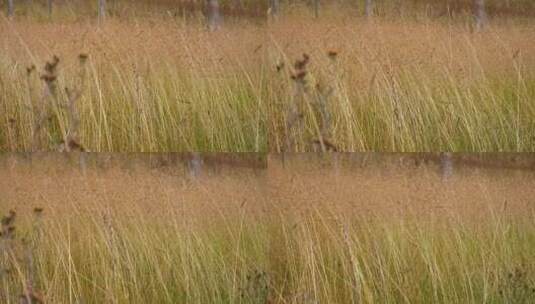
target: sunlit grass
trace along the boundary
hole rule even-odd
[[[6,151],[32,151],[34,130],[41,110],[53,114],[43,127],[43,144],[35,149],[47,151],[54,150],[70,129],[66,107],[68,98],[63,88],[81,90],[81,96],[75,105],[80,117],[80,142],[87,150],[102,152],[163,152],[176,151],[258,152],[267,150],[266,113],[260,89],[263,85],[262,68],[255,59],[255,49],[262,43],[261,30],[250,24],[243,29],[238,27],[213,34],[193,25],[185,27],[160,22],[156,25],[132,23],[112,20],[100,28],[90,23],[74,24],[55,23],[43,25],[27,20],[16,23],[3,20],[2,31],[7,34],[6,53],[0,54],[0,103],[3,110],[1,116],[0,149]],[[57,75],[57,97],[46,97],[43,92],[45,85],[40,78],[45,63],[51,60],[54,54],[60,58]],[[77,62],[79,54],[88,54],[87,62],[82,68]],[[248,41],[245,46],[235,45],[245,37]],[[26,70],[33,65],[37,68],[30,73]]]
[[[361,20],[354,21],[346,14],[335,11],[313,23],[296,14],[269,28],[270,53],[266,59],[271,67],[267,97],[270,116],[269,127],[270,151],[320,151],[317,142],[324,140],[340,151],[392,151],[399,152],[444,151],[474,152],[489,151],[533,151],[535,147],[533,116],[535,111],[532,101],[535,95],[535,76],[531,71],[535,63],[530,51],[533,47],[533,25],[509,23],[498,19],[484,32],[474,33],[469,24],[456,20],[435,19],[388,21],[379,18],[365,22]],[[303,58],[304,53],[310,58],[303,69],[295,69],[295,63]],[[293,79],[300,71],[306,75],[299,79]]]
[[[535,225],[533,221],[533,172],[525,171],[460,169],[449,182],[443,182],[431,168],[406,168],[383,162],[356,171],[346,167],[333,170],[293,158],[283,169],[277,162],[266,175],[253,175],[234,169],[223,174],[206,176],[197,181],[185,178],[179,168],[151,170],[140,164],[129,169],[89,167],[84,176],[67,166],[36,162],[30,168],[22,158],[16,165],[3,167],[0,189],[4,195],[0,207],[5,216],[11,208],[18,212],[15,221],[2,227],[0,258],[2,268],[0,293],[7,303],[19,302],[19,295],[38,294],[48,302],[123,303],[347,303],[351,302],[440,303],[531,303],[535,298],[535,271],[534,267]],[[14,239],[8,238],[7,227],[15,227]],[[44,207],[42,213],[35,215],[34,207]]]
[[[420,302],[449,303],[453,302],[528,303],[535,299],[534,270],[532,265],[535,240],[535,227],[533,222],[498,217],[475,224],[453,219],[434,219],[438,223],[424,222],[419,219],[403,219],[388,221],[359,217],[348,219],[320,214],[293,218],[287,217],[251,221],[243,217],[212,218],[218,225],[190,228],[179,214],[169,214],[178,218],[148,219],[138,211],[119,210],[117,214],[105,216],[97,212],[77,214],[66,220],[46,220],[41,227],[44,231],[33,254],[37,263],[35,288],[42,291],[48,301],[100,303],[104,302],[135,303],[157,302],[166,303],[286,303],[346,302],[357,301],[364,303],[391,302],[411,303]],[[19,268],[20,275],[4,274],[2,292],[11,301],[15,302],[31,272],[23,262],[4,257],[4,262]]]

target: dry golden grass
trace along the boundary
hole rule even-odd
[[[460,165],[452,178],[445,182],[441,179],[437,165],[415,167],[411,155],[343,154],[335,156],[320,156],[313,154],[286,155],[284,167],[280,156],[270,156],[268,180],[273,212],[278,213],[277,228],[273,228],[274,241],[270,247],[275,286],[279,303],[351,303],[482,303],[528,303],[535,300],[533,254],[528,252],[535,243],[533,219],[535,204],[534,171],[477,168]],[[499,155],[494,161],[507,158]]]
[[[4,18],[0,23],[2,54],[0,58],[1,106],[4,110],[1,118],[0,149],[4,151],[32,151],[32,135],[37,108],[42,107],[43,84],[39,78],[43,65],[55,55],[59,56],[58,101],[53,102],[50,110],[55,116],[45,129],[46,144],[38,148],[48,151],[54,148],[70,127],[62,105],[67,98],[62,88],[81,88],[82,93],[76,107],[81,119],[80,134],[82,144],[91,151],[132,152],[200,151],[237,152],[265,151],[267,147],[265,127],[266,117],[261,92],[263,84],[261,63],[257,59],[264,42],[263,30],[255,25],[244,23],[227,27],[216,34],[207,32],[201,26],[181,24],[173,19],[144,18],[140,20],[109,20],[105,25],[98,27],[90,21],[42,23],[26,19],[7,22]],[[79,68],[78,54],[88,54],[89,58],[85,67]],[[78,83],[81,70],[85,71],[85,81],[81,87]],[[27,76],[26,67],[37,66],[37,71]]]
[[[333,9],[314,22],[298,11],[283,18],[268,28],[269,50],[267,60],[271,70],[267,103],[270,116],[269,127],[270,151],[314,151],[313,142],[325,138],[340,151],[390,151],[401,152],[444,151],[476,152],[487,151],[533,151],[535,143],[533,119],[535,109],[532,102],[535,92],[534,79],[535,55],[535,26],[532,22],[519,19],[495,19],[485,32],[474,33],[469,20],[434,18],[378,18],[366,21],[352,17],[351,12],[344,13],[337,9]],[[305,69],[304,90],[290,77],[294,72],[294,62],[302,58],[304,53],[311,58]],[[292,111],[297,111],[301,118],[292,124]]]
[[[3,178],[1,188],[5,202],[18,202],[8,208],[15,208],[23,213],[27,213],[37,206],[46,207],[49,219],[58,221],[67,216],[96,214],[110,212],[115,216],[157,222],[164,218],[181,220],[201,221],[205,224],[211,223],[205,219],[214,219],[226,214],[239,215],[243,206],[248,210],[263,210],[263,204],[260,194],[264,184],[262,171],[254,171],[248,168],[235,169],[227,168],[215,175],[209,174],[203,176],[202,183],[188,178],[187,171],[179,163],[168,167],[154,166],[144,161],[147,157],[139,156],[137,161],[131,156],[120,156],[100,168],[96,167],[89,156],[87,172],[85,176],[63,156],[44,155],[33,159],[31,164],[26,158],[15,156],[16,162],[9,161],[2,171]]]
[[[0,22],[2,53],[0,60],[0,105],[4,110],[0,122],[0,149],[6,151],[32,151],[32,136],[44,86],[39,77],[43,64],[55,54],[61,58],[58,83],[60,99],[47,110],[53,114],[42,135],[46,143],[41,150],[54,150],[69,131],[68,115],[61,105],[68,97],[63,91],[63,87],[76,88],[80,71],[77,58],[80,53],[89,54],[82,97],[77,103],[81,118],[80,143],[90,151],[156,152],[179,151],[317,151],[322,140],[341,151],[533,151],[535,147],[533,116],[535,51],[534,22],[520,17],[496,17],[485,32],[473,33],[471,19],[466,15],[449,18],[425,15],[407,16],[384,15],[368,21],[355,17],[352,11],[333,5],[327,7],[319,19],[313,20],[302,6],[288,10],[277,20],[266,24],[231,19],[218,33],[208,33],[200,20],[194,21],[171,15],[115,16],[99,27],[88,17],[76,21],[60,16],[52,22],[39,21],[26,16]],[[295,73],[293,65],[304,53],[310,55],[302,90],[291,76]],[[38,68],[28,77],[25,69],[33,64]]]
[[[267,156],[213,154],[204,158],[204,174],[193,177],[184,162],[191,155],[34,153],[0,155],[0,263],[0,303],[261,303],[535,303],[535,161],[532,155],[455,155],[454,176],[441,177],[438,154],[288,154]],[[316,20],[302,3],[285,8],[278,20],[226,20],[221,32],[206,32],[202,13],[186,14],[188,7],[161,0],[128,5],[123,0],[110,4],[108,21],[96,26],[94,0],[76,7],[59,2],[50,21],[42,6],[18,6],[14,20],[0,19],[0,151],[31,151],[35,149],[34,134],[42,111],[52,115],[44,127],[39,150],[54,150],[75,131],[83,148],[101,152],[232,151],[304,151],[333,149],[344,151],[535,151],[535,130],[535,23],[522,17],[518,7],[531,7],[523,0],[514,0],[515,10],[489,0],[490,13],[496,14],[487,30],[474,34],[467,0],[454,1],[450,17],[439,3],[427,9],[431,1],[413,0],[399,11],[393,1],[377,5],[374,19],[355,18],[355,5],[329,3]],[[60,59],[57,82],[53,72],[46,76],[59,91],[50,98],[42,98],[46,86],[40,78],[44,64],[56,54]],[[72,131],[73,119],[65,104],[71,97],[63,88],[81,92],[76,108],[81,120],[80,129]],[[229,2],[222,2],[224,13],[242,14]],[[243,8],[245,14],[259,15],[255,1]],[[86,160],[84,169],[77,168],[82,155]],[[89,54],[83,66],[79,54]]]
[[[399,163],[397,155],[340,155],[340,167],[331,167],[333,159],[312,155],[286,157],[284,168],[278,156],[270,158],[269,168],[259,173],[237,169],[195,180],[185,178],[180,167],[149,169],[143,159],[129,168],[111,166],[105,169],[88,168],[85,176],[60,160],[28,163],[16,154],[17,161],[0,162],[0,209],[5,215],[11,208],[17,211],[15,240],[2,239],[1,263],[3,283],[0,294],[13,303],[21,295],[41,294],[50,303],[84,302],[89,303],[318,303],[378,302],[491,303],[528,303],[534,299],[534,267],[535,228],[533,220],[535,198],[534,171],[458,167],[454,176],[446,182],[442,181],[435,165],[419,167]],[[45,207],[40,219],[31,213],[35,207]]]
[[[245,169],[229,170],[215,177],[206,175],[201,182],[185,178],[179,166],[172,170],[151,170],[142,162],[125,170],[115,166],[97,170],[90,167],[84,176],[60,159],[48,158],[47,163],[34,162],[31,166],[24,158],[15,156],[16,163],[9,161],[2,165],[0,187],[2,212],[12,209],[17,211],[16,240],[10,243],[2,239],[1,265],[3,286],[0,294],[7,302],[16,301],[20,293],[24,294],[31,277],[34,284],[34,290],[39,290],[49,303],[91,302],[96,303],[196,302],[201,303],[237,299],[243,294],[247,276],[264,267],[258,263],[267,250],[263,246],[267,245],[258,232],[264,228],[255,219],[265,212],[262,175],[257,175]],[[25,258],[25,244],[22,237],[38,245],[30,251],[37,267],[32,271]],[[36,206],[44,208],[42,221],[38,223],[39,235],[34,230],[35,220],[31,213]]]
[[[486,218],[493,213],[501,213],[505,207],[507,213],[513,215],[531,214],[535,205],[535,169],[532,155],[518,155],[516,162],[527,164],[513,168],[506,154],[487,158],[468,154],[455,156],[454,176],[446,182],[441,174],[439,159],[428,156],[429,161],[415,164],[414,160],[424,160],[427,155],[395,154],[336,154],[323,156],[311,153],[309,154],[290,154],[285,156],[271,155],[269,159],[268,171],[270,190],[273,194],[282,193],[280,204],[281,208],[306,213],[313,212],[343,214],[349,217],[357,216],[384,217],[412,217],[423,219],[427,217],[459,217],[466,221],[474,218]]]

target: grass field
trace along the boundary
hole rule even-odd
[[[1,113],[0,150],[11,151],[53,150],[74,130],[70,110],[71,99],[64,89],[81,94],[74,102],[74,111],[79,121],[78,134],[80,143],[88,150],[99,152],[176,152],[184,151],[223,152],[255,152],[267,150],[266,113],[261,93],[264,85],[262,73],[263,67],[257,59],[258,48],[264,43],[264,31],[253,25],[228,27],[216,33],[207,32],[201,25],[181,25],[174,19],[145,19],[138,20],[111,20],[99,27],[90,21],[45,23],[33,20],[11,21],[0,19],[0,32],[5,33],[0,39],[2,51],[0,58],[0,103]],[[59,59],[52,93],[46,92],[48,85],[40,77],[46,62],[51,62],[55,54]],[[43,123],[40,132],[36,131],[42,116],[51,117]],[[80,63],[80,53],[89,56]],[[26,70],[34,65],[36,69]]]
[[[324,150],[353,151],[393,151],[528,152],[534,150],[535,84],[535,25],[531,18],[522,14],[519,8],[529,9],[529,3],[516,2],[507,7],[489,1],[490,25],[483,31],[475,33],[473,19],[464,2],[458,1],[445,16],[443,6],[434,3],[431,10],[423,10],[421,1],[412,1],[399,10],[399,6],[378,3],[375,17],[367,20],[352,6],[326,4],[318,19],[314,19],[309,8],[299,4],[284,7],[284,13],[276,20],[267,20],[251,11],[241,18],[230,10],[221,31],[206,32],[202,15],[163,3],[159,7],[141,3],[131,6],[117,4],[111,6],[109,19],[99,26],[91,6],[58,5],[51,21],[42,6],[20,7],[14,20],[0,19],[1,42],[0,67],[0,151],[54,150],[74,133],[78,144],[91,151],[106,152],[176,152],[185,151],[222,152],[295,152]],[[50,83],[43,80],[45,62],[53,62],[54,54],[60,60]],[[232,6],[225,2],[223,11]]]
[[[105,169],[89,168],[85,176],[59,161],[29,164],[20,158],[17,163],[3,161],[0,173],[1,210],[16,210],[16,219],[9,225],[4,225],[1,251],[2,281],[0,292],[6,303],[17,303],[20,295],[42,297],[50,303],[147,303],[378,303],[530,303],[535,299],[534,252],[535,240],[533,171],[460,168],[450,181],[444,182],[433,165],[418,167],[396,164],[395,158],[359,161],[357,157],[347,157],[354,162],[337,169],[326,163],[321,167],[316,156],[286,158],[284,167],[279,157],[271,157],[269,167],[263,174],[241,169],[206,177],[199,181],[188,179],[177,170],[148,169],[142,165],[128,169],[112,166]],[[13,238],[9,238],[8,227],[15,227]]]
[[[6,3],[0,1],[0,271],[0,303],[226,303],[263,304],[376,303],[535,303],[535,154],[535,81],[535,2],[530,0],[487,0],[488,18],[476,23],[472,0],[375,0],[371,16],[364,16],[364,1],[281,1],[280,14],[274,15],[269,1],[220,0],[222,23],[206,21],[217,6],[214,1],[134,0],[109,0],[105,14],[97,14],[97,0],[55,1],[50,12],[45,1],[15,1],[14,15],[5,17]]]
[[[425,17],[389,18],[369,20],[356,19],[335,9],[327,12],[317,22],[296,14],[268,28],[270,47],[268,58],[272,65],[280,68],[271,70],[267,103],[271,119],[269,125],[270,151],[322,151],[321,140],[325,143],[324,151],[330,148],[342,151],[385,151],[402,152],[447,151],[475,152],[488,151],[533,151],[535,147],[533,118],[535,111],[532,101],[535,95],[534,67],[535,29],[534,22],[520,19],[496,19],[487,31],[474,33],[470,19],[450,19]],[[296,69],[297,60],[303,65]]]

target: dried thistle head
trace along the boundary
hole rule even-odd
[[[88,54],[82,53],[80,54],[79,54],[78,58],[81,65],[84,65],[86,63],[89,56]]]
[[[327,54],[329,58],[329,59],[334,60],[336,60],[338,53],[338,51],[333,50],[329,50],[327,53]]]
[[[32,64],[32,65],[26,68],[27,75],[29,76],[36,70],[36,66]]]
[[[301,60],[297,60],[294,64],[295,72],[291,75],[291,79],[303,83],[307,74],[307,72],[306,68],[310,60],[310,58],[308,54],[304,53],[302,58]]]
[[[55,87],[54,83],[57,79],[57,67],[60,61],[59,56],[58,58],[55,54],[50,62],[49,60],[45,65],[44,70],[44,74],[40,77],[49,87],[51,91],[54,91]]]
[[[43,74],[41,77],[42,80],[48,83],[51,83],[57,80],[57,76],[56,75],[48,74]]]
[[[304,53],[303,55],[303,59],[301,60],[297,60],[294,65],[294,68],[297,70],[304,70],[309,62],[310,58],[308,54]]]
[[[14,210],[10,210],[8,214],[9,215],[4,216],[1,221],[2,226],[4,226],[4,227],[12,225],[16,217],[16,213]]]
[[[285,63],[281,61],[282,62],[280,62],[276,65],[276,69],[278,73],[279,72],[283,69],[284,69],[285,65]]]
[[[45,72],[52,75],[55,75],[57,67],[60,61],[59,57],[55,55],[54,55],[52,59],[52,61],[47,62],[45,66]]]
[[[15,235],[15,228],[14,226],[10,226],[0,231],[0,237],[4,238],[5,239],[14,239]]]
[[[307,72],[303,70],[299,71],[295,71],[297,72],[291,75],[291,79],[295,80],[296,81],[304,81],[304,80],[306,76]]]

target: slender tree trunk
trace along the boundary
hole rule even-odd
[[[365,0],[365,16],[367,17],[371,17],[373,14],[373,1],[371,0]]]
[[[243,9],[243,5],[242,0],[234,0],[233,3],[233,8],[236,12],[237,11],[241,12]]]
[[[48,0],[47,2],[48,14],[50,18],[52,17],[53,7],[53,0]]]
[[[270,12],[271,16],[276,17],[279,15],[280,5],[280,0],[270,0]]]
[[[7,15],[8,17],[12,17],[14,13],[14,0],[7,0]]]
[[[218,0],[207,0],[208,2],[207,13],[207,17],[208,27],[210,31],[215,31],[219,29],[220,27],[221,20],[219,2]]]
[[[332,153],[333,161],[333,167],[335,176],[337,179],[340,175],[341,171],[341,162],[340,157],[341,159],[341,154],[337,152],[333,152],[335,153]]]
[[[79,165],[81,174],[85,176],[87,171],[87,156],[86,152],[80,152],[79,157]]]
[[[448,180],[452,177],[453,173],[453,160],[452,153],[446,152],[441,154],[440,161],[441,176],[443,181],[447,181]]]
[[[314,14],[315,18],[318,18],[319,16],[320,4],[320,0],[314,0]]]
[[[487,16],[485,6],[485,0],[474,0],[474,7],[476,23],[476,30],[478,31],[483,30],[486,25],[487,21]]]
[[[99,0],[98,7],[98,11],[99,21],[104,21],[106,17],[106,0]]]
[[[192,153],[188,166],[189,168],[189,173],[190,177],[194,178],[198,178],[201,174],[202,168],[202,158],[200,153],[194,152],[196,153]]]

